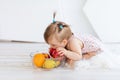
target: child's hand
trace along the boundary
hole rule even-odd
[[[59,47],[58,49],[57,47],[58,54],[61,56],[65,55],[67,51],[65,48]]]

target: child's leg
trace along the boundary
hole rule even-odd
[[[83,56],[83,59],[90,59],[91,57],[96,55],[96,52],[88,52],[90,53],[85,53],[81,56]]]

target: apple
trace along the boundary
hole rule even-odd
[[[52,48],[51,47],[49,52],[51,56],[51,57],[56,58],[60,57],[56,49]]]

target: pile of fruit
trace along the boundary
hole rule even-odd
[[[49,54],[50,52],[50,55],[46,53],[38,53],[33,56],[33,62],[34,66],[39,67],[37,68],[51,69],[52,69],[59,66],[61,62],[60,61],[60,60],[53,59],[58,57],[59,57],[59,56],[56,50],[52,48],[51,47]]]

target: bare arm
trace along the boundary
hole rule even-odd
[[[82,59],[82,55],[77,52],[68,51],[68,49],[65,54],[66,57],[72,60],[78,60]]]
[[[82,59],[81,45],[83,43],[81,43],[76,39],[74,39],[70,41],[69,46],[67,46],[68,50],[60,48],[59,49],[60,53],[62,53],[68,58],[72,60],[78,60]]]

